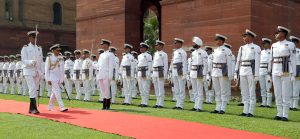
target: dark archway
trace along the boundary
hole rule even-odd
[[[62,8],[60,3],[57,2],[53,4],[53,24],[60,25],[62,24]]]
[[[145,41],[144,32],[145,18],[146,18],[152,15],[150,14],[155,14],[157,18],[158,22],[158,37],[160,40],[161,36],[161,8],[160,1],[162,0],[142,0],[141,2],[141,6],[140,25],[140,31],[141,29],[140,36],[141,40],[139,41]]]

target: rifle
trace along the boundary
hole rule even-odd
[[[40,78],[38,81],[38,85],[37,94],[38,92],[37,98],[37,102],[39,108],[39,101],[40,95],[39,94],[40,82]],[[35,31],[35,42],[34,47],[36,47],[37,42],[37,38],[38,32],[37,34],[38,24],[36,24]],[[37,60],[35,51],[34,50],[35,60]]]

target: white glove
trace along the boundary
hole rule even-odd
[[[259,77],[257,76],[255,76],[254,79],[256,82],[259,81]]]
[[[32,60],[31,62],[34,67],[37,63],[37,61],[36,60]]]
[[[237,82],[238,81],[238,77],[237,74],[234,74],[234,81]]]
[[[272,82],[272,79],[270,75],[267,76],[267,81],[270,82]]]
[[[291,81],[295,81],[295,76],[291,76]]]

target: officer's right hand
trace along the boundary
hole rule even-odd
[[[52,85],[51,81],[48,81],[48,85],[51,86]]]

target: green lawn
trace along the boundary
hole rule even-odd
[[[163,109],[145,108],[141,108],[136,106],[140,103],[140,99],[133,99],[133,106],[126,106],[120,105],[123,99],[118,97],[117,102],[119,103],[112,106],[113,111],[124,112],[134,114],[138,114],[161,117],[177,119],[196,122],[230,128],[234,129],[238,129],[261,133],[284,137],[295,138],[295,139],[300,138],[300,111],[295,112],[290,110],[289,117],[289,122],[276,121],[271,119],[276,115],[276,108],[264,108],[256,107],[256,117],[250,118],[238,116],[242,111],[243,107],[236,106],[237,102],[231,102],[229,106],[225,115],[211,114],[208,112],[214,110],[215,105],[205,104],[203,108],[204,112],[194,112],[187,110],[193,108],[193,103],[185,102],[185,110],[175,110],[171,109],[175,104],[175,102],[171,102],[169,97],[165,103],[167,108]],[[77,101],[76,100],[70,101],[64,100],[66,106],[71,107],[91,109],[101,110],[102,104],[96,102],[99,96],[93,96],[93,102],[89,102]],[[0,99],[5,99],[21,101],[28,101],[28,97],[13,95],[8,95],[0,94]],[[47,104],[49,99],[47,98],[41,98],[40,100],[42,104]],[[151,96],[150,104],[152,107],[155,103],[154,97]]]
[[[3,139],[76,139],[92,139],[107,138],[112,139],[127,138],[120,136],[101,132],[89,129],[87,129],[67,124],[63,123],[56,122],[49,120],[20,115],[14,114],[0,113],[0,138]]]

